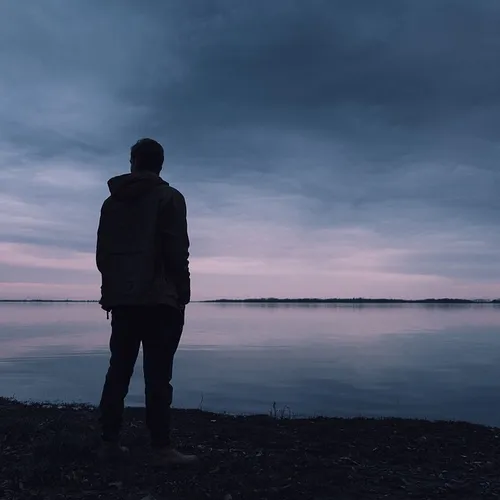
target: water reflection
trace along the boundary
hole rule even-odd
[[[469,420],[500,426],[500,335],[500,309],[490,305],[469,306],[387,305],[380,306],[270,305],[237,305],[193,304],[190,308],[186,331],[177,360],[175,375],[175,405],[183,407],[197,407],[202,398],[205,409],[239,412],[267,412],[275,400],[278,406],[288,405],[295,413],[349,416],[358,415],[384,416],[388,415]],[[107,348],[110,326],[105,314],[94,304],[1,304],[0,312],[0,394],[25,399],[56,400],[97,402],[108,360]],[[128,404],[143,405],[142,366],[139,362],[131,386]]]

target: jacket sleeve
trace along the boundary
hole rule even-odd
[[[187,219],[187,209],[184,196],[179,192],[173,189],[172,196],[168,197],[162,208],[160,223],[160,235],[162,243],[162,250],[165,268],[167,274],[174,282],[176,286],[179,299],[180,305],[187,305],[190,301],[191,295],[189,261],[189,251],[190,243],[188,234]]]

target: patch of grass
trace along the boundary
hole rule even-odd
[[[269,414],[272,418],[281,420],[286,419],[291,419],[295,417],[295,416],[292,412],[290,407],[287,405],[285,405],[280,408],[278,408],[276,402],[273,402],[272,408],[269,412]]]

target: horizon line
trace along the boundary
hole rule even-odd
[[[492,299],[473,299],[444,297],[440,298],[426,298],[414,299],[392,298],[369,298],[363,297],[341,298],[318,298],[314,297],[292,298],[260,297],[262,298],[227,298],[196,300],[191,301],[191,303],[270,303],[314,302],[317,303],[356,303],[369,302],[373,303],[377,302],[408,303],[443,302],[454,303],[500,303],[500,298]],[[0,303],[24,303],[28,302],[45,303],[98,303],[99,299],[45,299],[35,298],[33,299],[0,299]]]

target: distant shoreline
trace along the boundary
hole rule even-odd
[[[98,300],[80,300],[58,299],[0,299],[0,303],[98,303]]]
[[[325,299],[315,298],[248,298],[246,299],[218,299],[195,301],[191,302],[196,303],[238,304],[500,304],[500,299],[484,300],[486,299],[464,299],[442,298],[416,299],[412,300],[408,299],[364,298],[329,298]],[[0,299],[0,303],[98,303],[98,300],[42,299]]]
[[[413,304],[500,304],[500,299],[489,300],[477,299],[455,299],[451,298],[429,299],[417,299],[413,300],[405,299],[388,299],[380,298],[376,299],[360,298],[332,298],[324,299],[314,298],[290,299],[268,298],[257,298],[255,299],[220,299],[199,301],[203,303],[235,303],[280,304],[299,304],[303,303],[308,304]]]

